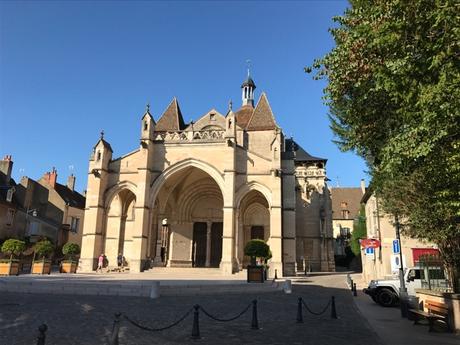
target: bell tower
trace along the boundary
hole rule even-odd
[[[249,67],[246,80],[243,83],[241,87],[242,89],[242,106],[244,106],[248,105],[253,107],[254,105],[254,91],[256,87],[256,86],[253,80],[250,76],[250,75]]]

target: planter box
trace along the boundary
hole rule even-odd
[[[19,275],[19,262],[0,262],[0,275]]]
[[[258,266],[248,265],[247,268],[247,281],[248,283],[252,282],[263,283],[265,280],[265,267],[263,266]]]
[[[51,270],[51,262],[47,261],[35,261],[37,262],[33,262],[32,271],[31,273],[34,274],[50,274]]]
[[[60,272],[63,273],[76,273],[76,272],[78,264],[77,262],[66,261],[68,262],[63,262],[61,263]]]

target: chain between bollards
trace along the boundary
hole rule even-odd
[[[199,312],[200,306],[198,305],[194,305],[194,314],[192,330],[192,339],[200,339],[201,337],[200,338],[199,319]]]
[[[302,305],[302,299],[300,296],[298,299],[297,315],[296,320],[297,323],[303,323]]]
[[[338,318],[337,315],[335,301],[335,296],[331,296],[331,319],[336,319]]]
[[[119,345],[119,333],[121,318],[121,313],[116,313],[113,325],[112,332],[110,339],[110,345]]]
[[[43,324],[38,327],[39,334],[37,338],[37,345],[45,345],[46,335],[47,328],[48,328],[46,324]]]
[[[253,300],[252,302],[253,306],[252,315],[251,329],[256,330],[260,329],[259,328],[258,322],[257,307],[257,300]]]

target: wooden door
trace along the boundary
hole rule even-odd
[[[204,267],[206,260],[206,254],[207,232],[207,223],[203,222],[195,222],[193,229],[193,248],[192,263],[193,267]]]
[[[223,227],[223,223],[221,222],[215,222],[217,223],[212,223],[211,232],[211,254],[210,263],[211,267],[219,267],[221,261],[222,255],[222,245]]]

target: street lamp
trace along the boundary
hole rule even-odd
[[[161,243],[161,261],[162,261],[165,266],[166,264],[167,257],[168,237],[168,221],[165,217],[162,221]]]
[[[399,250],[400,260],[399,275],[400,285],[399,292],[400,300],[401,316],[403,317],[407,317],[407,290],[405,285],[404,274],[403,258],[402,251],[402,246],[400,234],[400,225],[398,215],[395,215],[396,236],[399,243]]]

